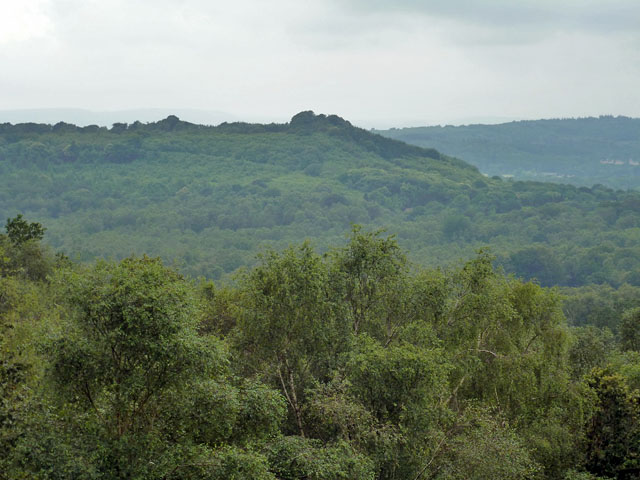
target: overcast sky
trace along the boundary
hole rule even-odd
[[[335,113],[365,128],[612,114],[640,117],[640,0],[115,0],[0,0],[0,110],[31,108],[79,108],[95,110],[128,110],[142,108],[188,108],[220,111],[249,121],[285,121],[300,110]]]

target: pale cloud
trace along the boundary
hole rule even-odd
[[[52,28],[52,24],[45,12],[47,0],[23,0],[19,1],[5,0],[0,0],[0,46],[5,45],[9,45],[26,41],[35,38],[46,36]]]
[[[202,0],[4,0],[0,22],[0,109],[51,107],[71,107],[101,110],[163,107],[197,108],[227,111],[247,120],[283,121],[302,109],[336,113],[367,127],[451,122],[470,117],[528,118],[608,114],[640,115],[640,100],[635,87],[640,81],[640,2],[628,0],[553,0],[490,1],[332,0],[305,1],[297,0],[237,0],[233,2]]]
[[[499,28],[509,28],[529,25],[538,29],[579,30],[601,31],[607,33],[614,33],[623,30],[637,31],[640,14],[640,3],[635,0],[516,0],[428,0],[339,0],[339,5],[346,11],[355,15],[402,14],[419,15],[429,17],[440,17],[477,25],[489,25]]]

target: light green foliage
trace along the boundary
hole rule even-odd
[[[17,447],[17,465],[37,478],[269,478],[264,459],[252,448],[278,432],[284,409],[282,397],[256,382],[237,382],[229,375],[226,349],[214,338],[197,335],[196,305],[190,284],[174,271],[163,266],[158,258],[128,258],[117,264],[101,262],[86,272],[67,272],[61,277],[71,309],[65,327],[47,346],[48,382],[42,406],[34,405],[26,434]],[[197,472],[185,477],[185,471]]]
[[[20,445],[28,430],[29,421],[32,414],[31,407],[37,400],[35,392],[43,367],[38,354],[37,341],[52,330],[60,308],[54,304],[50,287],[44,280],[44,274],[52,271],[54,265],[46,250],[41,246],[36,238],[17,244],[11,241],[8,236],[0,235],[0,479],[12,479],[17,476],[12,467],[13,454]]]
[[[50,347],[52,362],[51,374],[58,388],[68,392],[69,398],[95,413],[110,433],[119,437],[131,431],[147,431],[155,420],[154,412],[165,390],[176,388],[195,375],[212,375],[225,366],[214,345],[207,345],[194,334],[195,313],[188,285],[179,275],[165,268],[158,259],[144,257],[140,259],[128,258],[117,265],[101,262],[85,275],[75,275],[65,280],[71,287],[67,298],[78,311],[65,336],[55,341]]]
[[[490,256],[482,251],[475,260],[469,262],[454,274],[445,319],[437,329],[444,342],[444,348],[450,352],[453,368],[450,378],[452,389],[448,400],[452,408],[462,410],[468,401],[478,401],[499,411],[506,417],[533,448],[533,459],[545,466],[545,474],[553,478],[569,466],[576,450],[575,432],[581,430],[584,420],[584,413],[579,393],[572,388],[567,370],[568,335],[564,325],[558,296],[532,283],[524,283],[503,277],[493,270]]]
[[[570,470],[565,474],[564,480],[606,480],[607,477],[596,476],[588,472],[578,471],[574,470]]]
[[[608,368],[624,377],[627,384],[632,391],[636,390],[640,391],[640,352],[632,351],[627,351],[625,352],[613,352],[608,359]]]
[[[471,408],[465,412],[464,417],[458,420],[441,443],[442,454],[436,459],[436,475],[431,477],[440,480],[477,480],[494,479],[509,480],[538,478],[542,467],[534,461],[530,452],[523,441],[504,419],[478,408]]]
[[[168,480],[276,480],[274,474],[270,472],[267,459],[261,455],[232,446],[227,446],[212,453],[205,451],[199,456],[195,456],[191,462],[176,467],[164,477]]]
[[[279,254],[269,252],[261,258],[262,262],[244,277],[241,282],[243,309],[235,334],[237,350],[251,363],[248,371],[258,373],[283,392],[289,405],[292,432],[321,439],[329,445],[345,441],[372,461],[379,478],[402,478],[414,471],[421,455],[431,447],[430,434],[438,429],[442,414],[440,406],[446,396],[447,366],[438,342],[425,318],[437,311],[436,303],[442,295],[439,276],[423,276],[417,281],[410,278],[404,257],[392,237],[382,238],[380,232],[363,232],[356,225],[347,246],[333,251],[323,258],[316,255],[308,244],[290,248]]]
[[[435,438],[446,415],[443,405],[447,395],[447,364],[440,349],[414,345],[403,341],[384,347],[363,333],[359,339],[345,370],[349,383],[350,394],[369,411],[376,421],[374,425],[381,434],[368,449],[377,461],[379,470],[378,479],[403,479],[415,475],[422,459],[435,448]]]
[[[347,313],[351,320],[353,332],[357,336],[362,330],[379,339],[392,339],[402,322],[400,293],[404,287],[403,283],[406,272],[406,259],[394,237],[382,238],[383,231],[369,232],[361,232],[360,225],[354,225],[348,245],[332,252],[333,267],[331,281],[333,289],[338,291],[347,307]]]
[[[284,357],[293,353],[306,354],[314,353],[312,349],[330,347],[326,335],[329,331],[330,310],[327,304],[327,270],[321,259],[307,243],[299,247],[292,247],[281,253],[268,252],[261,257],[262,263],[256,267],[242,280],[244,295],[242,300],[246,306],[241,326],[247,342],[252,341],[254,345],[248,347],[270,362],[277,356]]]
[[[320,258],[307,243],[299,247],[291,247],[282,253],[268,252],[262,257],[262,262],[242,279],[243,304],[237,338],[237,347],[246,357],[248,370],[260,374],[279,387],[286,398],[299,433],[304,436],[302,413],[303,396],[306,388],[310,387],[313,380],[326,378],[346,340],[345,322],[333,315],[333,309],[328,296],[328,270]]]
[[[359,340],[346,367],[347,374],[351,385],[350,390],[381,422],[399,424],[414,424],[420,421],[416,416],[417,411],[422,419],[427,420],[429,410],[440,404],[445,394],[446,377],[447,369],[442,357],[443,352],[438,349],[425,349],[404,342],[385,347],[364,335]]]
[[[237,319],[240,315],[240,295],[237,289],[234,289],[227,286],[218,286],[214,285],[213,281],[206,281],[199,284],[199,292],[202,304],[201,311],[201,316],[198,328],[200,332],[208,334],[215,334],[221,337],[226,337],[233,329],[236,325]]]

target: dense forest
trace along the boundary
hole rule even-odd
[[[594,284],[603,285],[596,297],[609,287],[640,286],[640,193],[595,186],[591,188],[535,182],[511,181],[482,175],[475,167],[434,150],[412,146],[357,128],[341,118],[302,112],[285,124],[268,125],[236,123],[207,127],[183,122],[173,116],[156,123],[115,124],[111,127],[31,124],[0,124],[0,218],[13,218],[19,213],[47,225],[46,243],[77,261],[92,261],[96,258],[120,259],[131,254],[158,255],[188,275],[219,279],[255,262],[255,254],[267,247],[281,249],[310,237],[321,253],[342,242],[354,222],[371,229],[387,226],[411,260],[425,266],[453,266],[462,258],[470,259],[477,249],[490,245],[498,266],[525,279],[535,279],[543,286],[585,287]]]
[[[588,118],[520,121],[494,125],[441,126],[392,129],[377,132],[385,136],[421,146],[435,148],[450,155],[456,156],[478,167],[485,174],[512,177],[522,180],[538,180],[586,186],[600,184],[613,188],[640,189],[640,119],[624,117],[602,116],[598,118]]]
[[[0,124],[0,214],[8,219],[0,243],[0,480],[9,479],[388,479],[409,480],[562,479],[566,480],[631,479],[640,477],[640,193],[599,187],[582,187],[488,177],[461,160],[359,129],[339,117],[302,112],[286,124],[263,125],[236,123],[205,128],[172,117],[156,123],[115,124],[110,128],[31,124]]]
[[[346,243],[320,254],[307,242],[261,253],[256,265],[238,274],[230,285],[186,278],[157,258],[135,255],[121,260],[77,264],[43,244],[44,226],[18,215],[8,221],[0,245],[0,479],[310,479],[436,479],[440,480],[533,479],[593,480],[638,478],[640,467],[640,314],[637,301],[620,312],[615,331],[596,325],[571,326],[565,321],[558,292],[507,276],[493,268],[493,258],[484,250],[456,268],[425,268],[411,264],[393,236],[354,226]]]

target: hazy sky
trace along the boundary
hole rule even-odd
[[[481,120],[586,116],[605,114],[640,116],[640,0],[203,0],[0,0],[0,110],[56,107],[110,110],[145,108],[191,108],[222,111],[246,120],[283,121],[302,110],[339,114],[364,128],[466,122]]]

